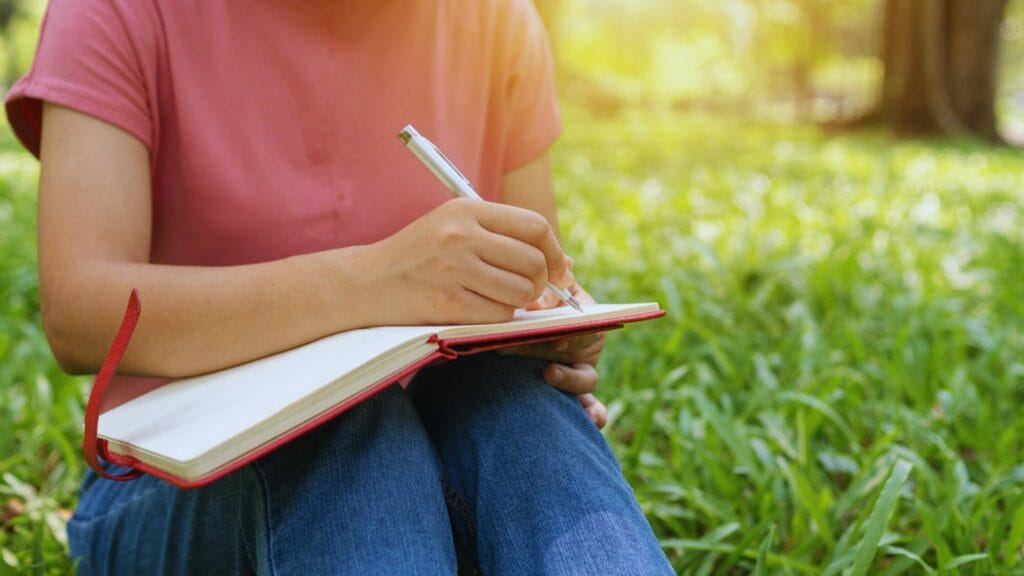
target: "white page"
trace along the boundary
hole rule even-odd
[[[210,374],[174,381],[100,415],[98,428],[99,436],[119,441],[184,462],[192,459],[243,431],[247,430],[387,351],[416,340],[424,340],[435,331],[433,327],[386,327],[356,330],[337,334],[279,354]]]

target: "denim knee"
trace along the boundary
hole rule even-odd
[[[440,454],[447,477],[467,503],[478,535],[477,552],[481,566],[489,573],[544,573],[561,574],[594,573],[596,559],[611,573],[628,573],[635,564],[652,569],[640,573],[663,574],[671,571],[608,444],[575,398],[548,385],[540,375],[545,361],[488,354],[429,369],[418,376],[410,392],[426,428]]]
[[[438,459],[403,389],[395,385],[254,464],[262,484],[265,512],[257,542],[258,564],[272,565],[274,573],[357,573],[442,574],[454,572],[455,554],[441,483]]]
[[[605,447],[605,442],[574,395],[563,392],[549,385],[540,375],[547,361],[510,355],[482,354],[459,359],[455,362],[426,369],[419,374],[410,388],[410,394],[424,424],[435,443],[468,432],[477,435],[507,436],[520,429],[529,436],[548,434],[559,437],[551,439],[559,442],[568,428]]]

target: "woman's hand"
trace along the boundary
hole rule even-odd
[[[605,333],[590,333],[550,342],[545,342],[501,351],[505,354],[513,354],[544,359],[552,362],[544,368],[542,375],[549,384],[567,392],[575,394],[594,422],[599,428],[603,428],[607,422],[607,408],[592,394],[596,391],[598,376],[595,368],[605,343]],[[563,305],[558,298],[547,291],[537,300],[529,304],[528,309],[543,309]],[[587,292],[574,283],[569,289],[573,296],[582,304],[594,304],[594,300]],[[570,258],[569,264],[571,269],[572,263]]]
[[[573,284],[573,276],[553,230],[544,217],[532,211],[512,206],[456,198],[431,211],[394,235],[369,247],[368,254],[374,261],[364,268],[379,296],[380,324],[439,324],[499,322],[509,320],[515,311],[540,297],[548,280],[561,287]]]

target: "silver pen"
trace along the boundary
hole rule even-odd
[[[465,177],[443,153],[429,140],[417,132],[411,125],[407,125],[397,136],[414,155],[425,165],[428,170],[456,196],[484,201],[475,191]],[[583,314],[583,309],[568,290],[560,288],[548,281],[547,286],[561,301]]]

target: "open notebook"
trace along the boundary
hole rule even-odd
[[[583,314],[566,307],[540,311],[517,311],[512,321],[498,324],[443,326],[379,327],[342,332],[278,354],[210,374],[174,381],[98,415],[95,431],[99,441],[92,445],[107,459],[160,477],[184,488],[204,485],[289,441],[296,436],[324,422],[377,391],[432,362],[484,351],[593,331],[617,328],[623,324],[664,315],[656,303],[588,305]],[[94,439],[86,438],[87,456]]]

